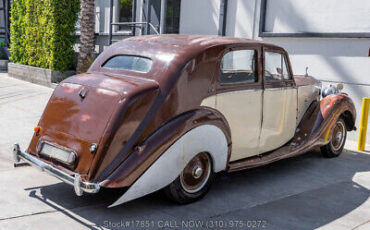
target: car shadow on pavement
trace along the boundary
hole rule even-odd
[[[76,197],[71,186],[61,183],[29,189],[29,196],[47,204],[54,209],[64,214],[70,221],[74,221],[91,229],[111,228],[116,229],[129,228],[144,229],[149,226],[156,228],[166,227],[171,228],[190,221],[199,220],[204,224],[208,221],[222,221],[226,223],[230,221],[241,221],[244,225],[248,221],[264,221],[267,229],[313,229],[327,224],[353,211],[364,203],[370,196],[370,185],[369,178],[361,179],[361,172],[370,172],[370,155],[358,152],[345,152],[339,158],[327,159],[323,158],[316,150],[304,155],[284,160],[265,166],[253,169],[228,174],[223,172],[217,176],[209,193],[200,201],[186,205],[177,205],[167,200],[160,191],[134,201],[112,208],[106,208],[123,194],[124,190],[102,190],[99,194]],[[360,178],[358,183],[356,177]]]

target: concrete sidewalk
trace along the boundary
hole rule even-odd
[[[181,206],[171,203],[160,192],[111,209],[105,208],[120,195],[119,191],[105,191],[96,195],[75,196],[73,188],[31,167],[13,168],[11,152],[13,143],[19,142],[22,149],[26,148],[41,114],[52,92],[52,89],[7,77],[5,73],[0,75],[0,137],[0,229],[138,229],[154,228],[177,229],[186,228],[195,229],[196,222],[206,229],[226,229],[255,228],[272,229],[370,229],[370,153],[346,150],[338,159],[323,159],[317,150],[298,157],[288,159],[263,167],[230,174],[219,174],[211,190],[203,200],[192,204]],[[347,148],[354,149],[355,143],[349,142]]]

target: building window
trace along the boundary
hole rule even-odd
[[[181,4],[181,0],[167,0],[166,3],[167,3],[166,8],[165,33],[179,33],[180,13]],[[123,23],[128,22],[136,22],[135,16],[133,11],[135,10],[134,1],[138,0],[115,0],[114,4],[116,8],[115,18],[115,22]],[[146,15],[150,15],[148,19],[145,18],[143,21],[147,21],[151,23],[155,26],[159,28],[160,14],[160,7],[155,7],[155,4],[160,5],[161,0],[157,0],[155,1],[153,0],[145,3],[151,5],[150,7],[151,13],[147,12],[149,8],[145,5],[146,4],[142,5],[144,11]],[[115,31],[133,31],[133,25],[120,25],[115,27]]]
[[[167,10],[166,15],[167,13],[166,20],[166,33],[179,33],[180,12],[181,2],[181,0],[167,0]]]
[[[132,22],[133,20],[133,1],[135,0],[119,0],[120,7],[119,14],[119,22]],[[126,31],[131,30],[131,27],[126,25],[122,25],[124,26],[119,26],[119,30],[122,31]]]

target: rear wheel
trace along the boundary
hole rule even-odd
[[[321,153],[322,151],[323,156],[330,158],[334,157],[338,157],[342,152],[346,141],[347,133],[347,129],[345,121],[341,118],[339,118],[334,126],[331,139],[329,143],[321,148]]]
[[[200,199],[207,193],[212,183],[214,176],[212,170],[212,165],[210,156],[206,153],[199,153],[189,162],[183,170],[178,178],[168,186],[164,190],[167,196],[172,200],[178,203],[183,204],[190,203]]]

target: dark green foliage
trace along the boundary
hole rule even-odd
[[[2,48],[6,47],[6,44],[4,40],[0,40],[0,48]]]
[[[70,69],[73,66],[74,54],[73,46],[76,40],[75,33],[75,27],[78,17],[78,13],[80,9],[80,4],[79,0],[12,0],[11,17],[11,40],[10,51],[13,62],[39,67],[62,71]]]
[[[120,0],[120,18],[121,16],[120,20],[123,22],[129,22],[131,21],[132,13],[133,1],[131,0]]]

